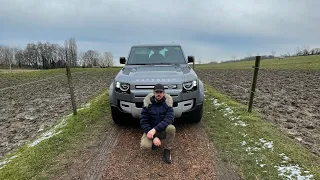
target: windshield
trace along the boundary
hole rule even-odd
[[[129,56],[128,63],[129,64],[185,64],[186,62],[180,46],[152,46],[148,47],[133,47]]]

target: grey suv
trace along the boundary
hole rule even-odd
[[[132,122],[132,117],[136,119],[140,119],[140,114],[143,107],[143,101],[146,96],[153,92],[153,86],[158,83],[164,84],[165,92],[171,96],[173,100],[173,106],[175,118],[184,121],[199,122],[202,118],[204,95],[204,89],[202,81],[200,80],[195,72],[188,64],[194,62],[194,56],[188,56],[187,60],[180,45],[166,44],[168,45],[138,45],[132,46],[129,54],[127,58],[123,57],[120,58],[120,64],[126,64],[119,72],[110,86],[109,91],[109,98],[113,121],[117,124],[126,124]]]

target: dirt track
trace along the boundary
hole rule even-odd
[[[82,150],[90,153],[83,154],[74,163],[67,172],[57,179],[146,179],[222,179],[228,180],[239,179],[230,167],[222,162],[214,153],[214,146],[210,143],[204,130],[202,124],[178,124],[176,127],[177,131],[175,139],[176,143],[173,148],[172,152],[173,162],[169,165],[163,162],[162,155],[163,149],[140,151],[140,139],[143,131],[138,127],[122,127],[114,126],[103,139],[98,140],[91,150]]]
[[[273,123],[289,136],[305,146],[316,154],[320,155],[320,98],[320,88],[319,84],[320,80],[320,72],[291,71],[279,70],[260,70],[259,72],[256,92],[254,102],[254,109],[259,111],[263,116],[264,119]],[[230,96],[240,102],[247,105],[248,103],[253,71],[249,70],[198,70],[198,75],[207,83],[208,83],[221,92]]]
[[[45,128],[50,127],[59,119],[71,113],[71,101],[66,76],[61,76],[49,79],[40,81],[36,83],[27,84],[13,88],[7,88],[0,91],[0,154],[0,158],[6,153],[10,151],[15,150],[29,139],[39,135]],[[77,106],[85,103],[94,96],[98,94],[102,90],[109,87],[111,81],[115,75],[115,72],[95,72],[82,72],[73,74],[73,82]],[[13,86],[18,85],[16,81],[13,81]],[[10,87],[10,81],[3,84],[5,84]],[[5,82],[5,79],[1,79],[1,82]],[[30,79],[31,82],[37,79]],[[23,83],[27,83],[26,79]]]

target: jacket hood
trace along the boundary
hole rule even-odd
[[[144,101],[144,107],[147,107],[152,103],[150,99],[154,94],[155,93],[150,93],[144,98],[143,103]],[[165,101],[168,106],[171,107],[173,106],[173,100],[171,96],[169,94],[165,93],[164,96],[166,100]]]

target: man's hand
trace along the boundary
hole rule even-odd
[[[156,146],[160,146],[161,144],[161,142],[159,138],[157,137],[153,139],[153,142]]]
[[[150,139],[152,139],[154,135],[156,132],[156,130],[154,128],[152,129],[147,133],[147,137]]]

